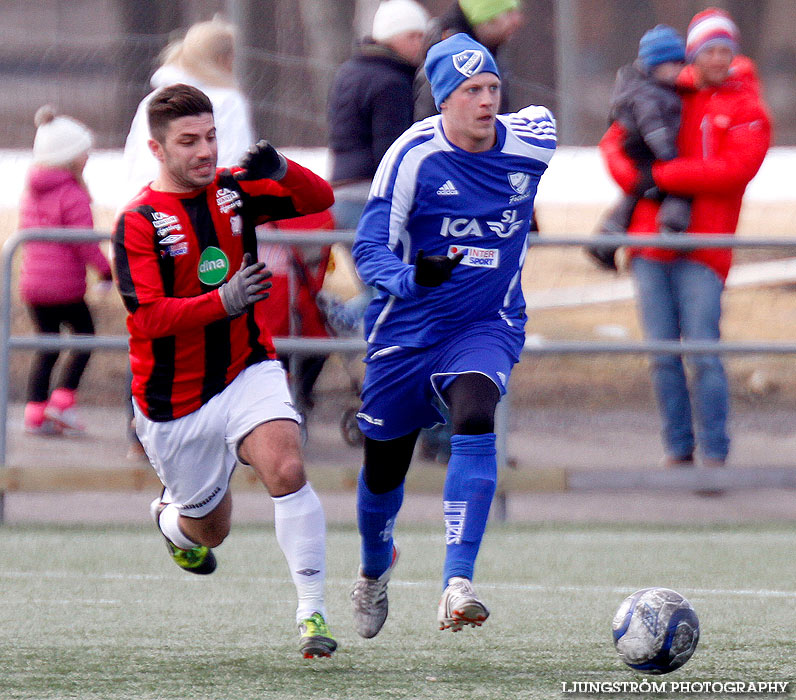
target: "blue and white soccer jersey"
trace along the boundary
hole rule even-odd
[[[431,376],[448,377],[471,371],[487,374],[505,392],[507,373],[518,358],[524,341],[525,303],[521,287],[521,271],[527,249],[530,223],[537,186],[556,147],[555,123],[547,108],[531,106],[517,113],[497,116],[497,142],[491,150],[479,153],[466,152],[447,141],[439,115],[413,125],[389,149],[378,168],[352,250],[360,278],[379,291],[365,315],[366,337],[370,346],[359,424],[365,434],[376,439],[391,439],[438,421],[436,409],[421,410],[416,399],[404,405],[396,401],[399,358],[406,356],[405,381],[420,382],[429,405],[433,396]],[[414,258],[421,248],[427,256],[465,253],[461,264],[454,269],[450,281],[431,289],[414,283]],[[459,355],[456,337],[473,341],[480,329],[485,330],[477,352],[453,366],[446,360]],[[435,382],[437,391],[444,390],[446,382]],[[502,341],[489,346],[496,333]],[[379,361],[392,355],[389,364]],[[426,348],[429,353],[409,352]]]

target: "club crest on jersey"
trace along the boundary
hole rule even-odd
[[[485,58],[482,51],[473,49],[468,49],[452,56],[454,68],[461,74],[468,78],[480,72],[485,62]]]
[[[151,219],[158,237],[163,237],[174,231],[182,230],[182,227],[177,216],[175,215],[154,211],[151,215]]]
[[[521,201],[531,196],[529,190],[531,182],[531,176],[529,173],[521,172],[508,172],[508,181],[512,188],[517,194],[511,196],[509,202],[514,203]]]
[[[460,254],[464,255],[460,264],[464,266],[486,269],[497,269],[499,266],[499,250],[480,248],[469,246],[450,245],[448,249],[448,256],[451,257]]]
[[[208,246],[202,253],[199,261],[198,270],[198,277],[201,283],[208,286],[215,287],[225,281],[229,270],[229,261],[227,256],[222,249],[212,246]]]
[[[216,193],[217,205],[220,212],[225,214],[242,206],[241,196],[238,192],[227,188],[220,188]]]

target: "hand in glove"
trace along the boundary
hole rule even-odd
[[[269,294],[266,290],[271,289],[272,283],[265,281],[272,276],[271,270],[265,270],[265,262],[251,263],[251,255],[247,253],[244,257],[240,268],[229,281],[223,284],[219,289],[222,303],[229,317],[237,317],[244,313],[249,305],[268,298]]]
[[[423,250],[418,250],[415,260],[415,272],[414,281],[419,285],[425,287],[437,287],[450,279],[454,268],[460,263],[465,253],[460,253],[452,258],[442,255],[437,255],[425,256]]]
[[[616,260],[616,256],[618,248],[613,246],[597,245],[592,245],[585,248],[586,252],[594,262],[604,269],[615,272],[618,271]]]
[[[240,162],[241,171],[234,174],[235,180],[258,180],[265,179],[280,180],[287,172],[287,161],[267,140],[260,140],[254,145],[250,147]]]

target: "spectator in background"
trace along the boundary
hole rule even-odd
[[[430,18],[424,8],[413,0],[386,0],[377,7],[373,22],[371,36],[359,46],[354,56],[339,67],[329,93],[328,111],[329,141],[332,161],[331,178],[336,200],[333,211],[338,229],[355,229],[367,198],[371,181],[382,158],[389,147],[413,122],[413,83],[415,72],[423,59],[424,35]]]
[[[207,94],[213,104],[218,142],[218,166],[231,167],[236,164],[255,140],[247,101],[236,85],[233,71],[234,51],[234,26],[216,17],[211,20],[195,24],[189,28],[183,39],[170,43],[162,53],[162,63],[150,80],[153,91],[142,100],[133,119],[125,145],[123,158],[127,187],[122,200],[126,202],[157,176],[158,164],[147,144],[150,137],[147,121],[147,107],[158,88],[178,83],[192,85]]]
[[[295,246],[259,243],[258,256],[273,274],[269,299],[255,306],[254,314],[259,323],[267,325],[272,335],[278,337],[294,335],[311,338],[329,337],[325,316],[319,307],[318,299],[330,261],[331,246]],[[327,359],[327,355],[293,355],[282,353],[277,357],[288,372],[297,410],[302,416],[302,431],[306,435],[308,415],[314,407],[314,387]],[[333,230],[335,225],[329,210],[318,213],[274,222],[268,225],[282,232],[297,231]]]
[[[90,196],[83,178],[83,172],[93,140],[92,134],[85,125],[67,116],[56,116],[51,107],[41,107],[34,118],[37,129],[33,147],[33,160],[20,206],[20,229],[41,228],[93,228]],[[94,334],[94,325],[90,311],[85,301],[87,265],[95,268],[101,279],[111,283],[111,268],[97,243],[69,243],[54,241],[30,241],[23,245],[20,279],[20,293],[29,310],[37,331],[41,333],[59,333],[62,323],[78,334]],[[43,351],[36,354],[30,374],[24,416],[25,431],[36,434],[81,433],[86,429],[76,411],[76,391],[90,357],[90,351],[79,351],[71,354],[57,387],[50,393],[51,376],[59,355],[59,351]]]
[[[624,149],[625,130],[620,122],[612,123],[599,146],[612,176],[626,193],[646,193],[653,187],[663,192],[692,198],[690,235],[728,234],[736,231],[744,190],[761,166],[770,142],[770,123],[753,63],[739,53],[739,31],[729,15],[720,9],[710,8],[695,15],[689,26],[686,44],[687,66],[677,80],[682,99],[682,115],[678,141],[679,157],[640,170]],[[655,340],[686,340],[717,341],[720,336],[721,296],[732,259],[732,249],[698,249],[687,252],[642,247],[629,250],[645,337]],[[693,409],[696,415],[697,435],[692,427],[692,405],[681,355],[658,355],[651,358],[653,383],[662,419],[667,466],[693,466],[695,446],[699,445],[704,466],[724,467],[730,445],[728,432],[729,390],[724,368],[719,355],[694,355],[691,361],[694,371]],[[634,211],[628,233],[641,236],[656,233],[660,199],[641,198]]]
[[[506,113],[510,111],[508,81],[508,68],[501,49],[516,32],[520,26],[523,18],[520,6],[520,0],[456,0],[442,16],[432,21],[426,39],[426,48],[448,37],[458,33],[466,34],[488,48],[495,58],[502,76],[502,94],[499,113]],[[414,120],[420,120],[438,113],[427,77],[423,71],[418,71],[414,88]]]
[[[609,123],[618,121],[626,131],[624,150],[641,167],[649,167],[655,160],[668,161],[677,156],[677,142],[681,113],[681,99],[676,90],[676,80],[685,62],[685,41],[673,27],[658,25],[641,36],[637,61],[623,67],[618,71],[612,96]],[[658,228],[663,233],[684,233],[690,218],[690,199],[667,195],[663,200],[658,215]],[[612,234],[626,232],[639,197],[636,193],[624,195],[601,222],[598,234]],[[587,252],[602,267],[616,271],[616,247],[595,245],[587,248]]]

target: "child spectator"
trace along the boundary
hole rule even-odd
[[[33,149],[33,160],[20,206],[20,229],[41,228],[94,228],[89,196],[83,177],[83,172],[93,140],[89,128],[68,116],[56,116],[51,107],[41,107],[34,118],[37,129]],[[62,324],[69,326],[74,333],[94,334],[94,324],[84,298],[86,291],[86,265],[94,266],[102,280],[111,281],[111,267],[96,242],[72,243],[54,241],[29,241],[23,245],[20,281],[20,294],[30,313],[37,331],[41,333],[58,333]],[[30,373],[24,417],[25,431],[32,433],[84,432],[85,428],[75,410],[75,394],[91,353],[82,351],[72,353],[56,388],[50,393],[51,374],[59,355],[59,351],[43,351],[36,354]]]
[[[618,122],[626,130],[625,149],[641,170],[651,171],[652,162],[673,160],[677,155],[676,143],[681,113],[681,100],[675,88],[675,82],[685,62],[685,42],[674,28],[660,24],[641,36],[637,61],[619,70],[611,101],[610,123]],[[624,195],[619,203],[601,223],[599,234],[623,233],[627,230],[639,198],[663,197],[657,220],[660,233],[684,233],[690,221],[690,199],[660,193],[650,181],[651,176],[643,179],[636,193]],[[588,251],[599,264],[610,269],[616,269],[614,258],[616,248],[603,246],[593,246]]]

